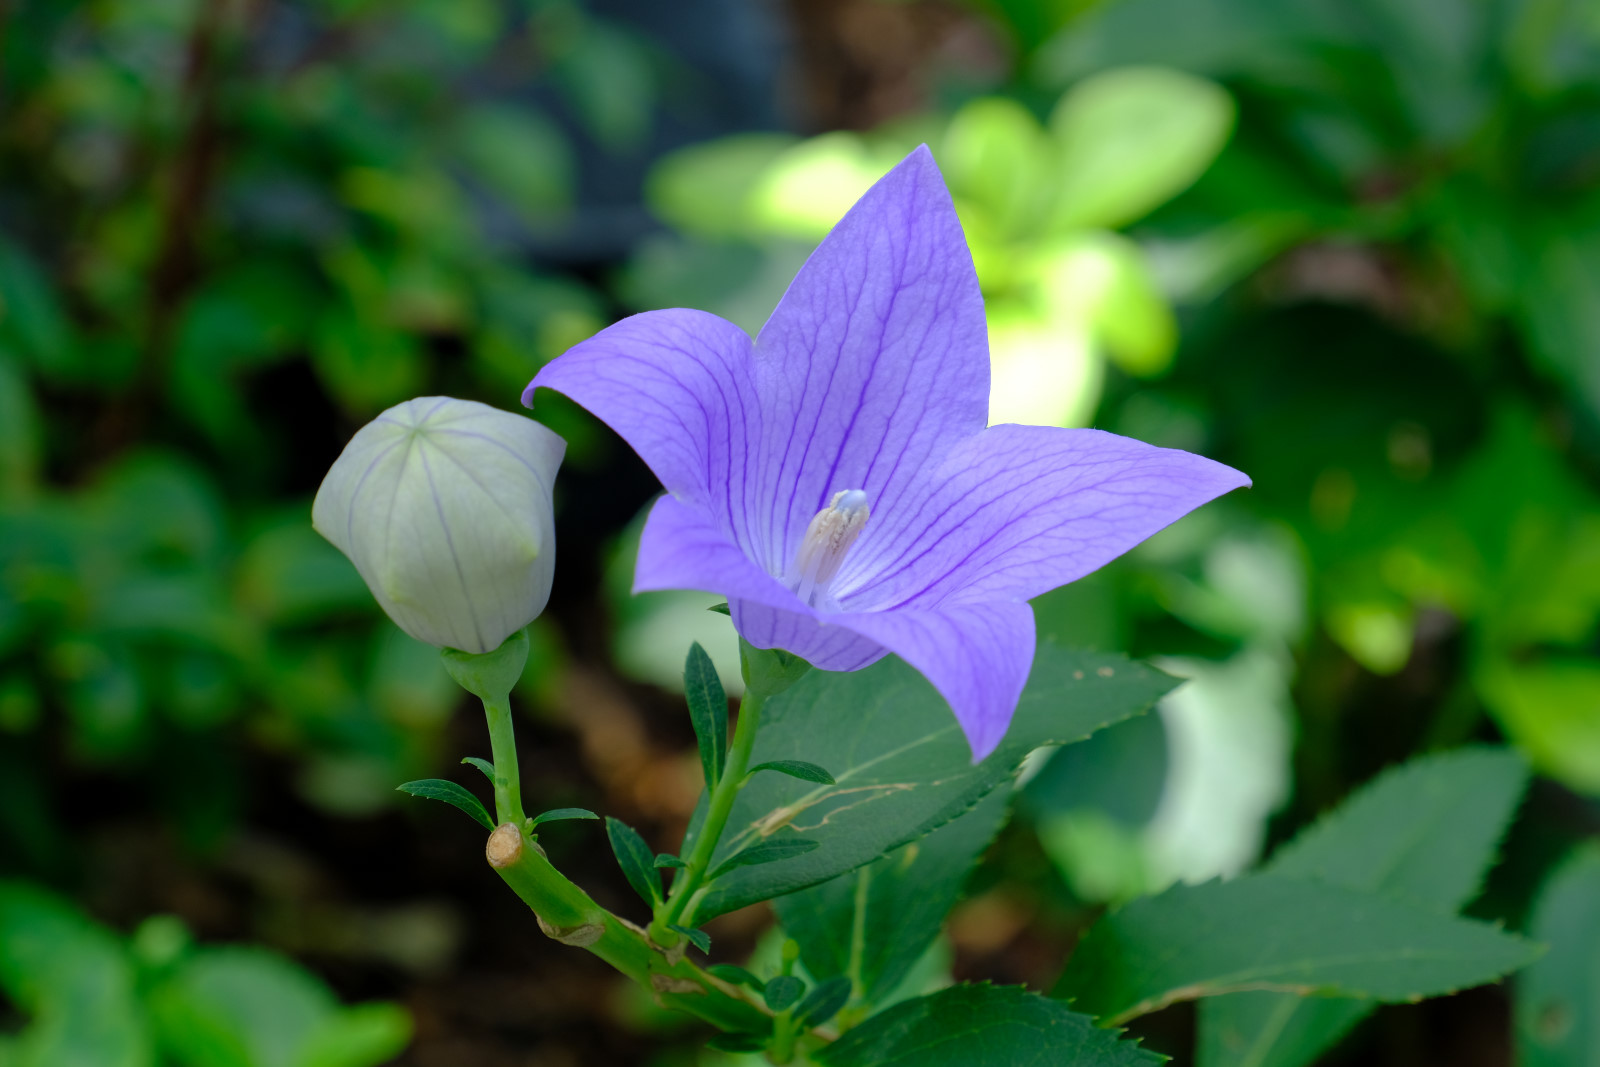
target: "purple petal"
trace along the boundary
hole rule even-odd
[[[904,609],[827,617],[883,645],[923,673],[948,702],[969,743],[975,763],[990,754],[1004,737],[1031,669],[1035,648],[1035,624],[1031,606],[1024,602],[955,603],[928,610]]]
[[[924,468],[939,461],[955,443],[986,425],[989,385],[986,323],[977,277],[953,205],[926,146],[913,152],[867,192],[806,262],[756,341],[757,375],[768,427],[761,494],[768,500],[761,539],[772,545],[779,570],[792,559],[809,520],[840,489],[866,489],[873,511],[896,508]]]
[[[683,309],[642,313],[616,323],[545,366],[525,390],[522,402],[530,407],[536,387],[550,387],[570,397],[618,432],[650,466],[668,491],[705,509],[726,526],[724,531],[748,551],[760,552],[751,542],[743,518],[749,511],[744,496],[754,481],[749,468],[761,437],[761,405],[757,398],[749,337],[738,327],[709,313]]]
[[[950,601],[1025,600],[1085,576],[1214,497],[1251,483],[1244,474],[1208,459],[1100,431],[1005,425],[988,429],[955,447],[902,511],[889,514],[875,507],[867,531],[837,578],[841,603],[851,610],[868,611],[893,606],[930,607]]]
[[[758,648],[780,648],[798,655],[819,669],[835,671],[854,671],[869,665],[888,653],[883,646],[843,625],[821,622],[810,609],[787,610],[754,601],[730,598],[730,611],[736,630],[751,644]]]
[[[641,535],[633,588],[634,593],[676,589],[696,589],[760,603],[779,608],[810,612],[795,594],[751,561],[704,510],[669,495],[661,497],[652,508]]]

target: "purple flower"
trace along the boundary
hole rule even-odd
[[[576,346],[541,370],[522,397],[527,405],[539,385],[565,393],[611,426],[643,457],[669,492],[653,507],[641,539],[634,590],[698,589],[727,595],[735,628],[754,646],[789,650],[825,670],[857,670],[893,651],[921,671],[947,699],[977,759],[993,751],[1009,723],[1032,665],[1036,629],[1028,599],[1088,574],[1193,509],[1250,479],[1209,459],[1094,430],[987,424],[989,369],[984,308],[972,260],[950,199],[929,150],[921,146],[869,190],[810,257],[753,344],[741,328],[708,313],[678,308],[633,315]]]

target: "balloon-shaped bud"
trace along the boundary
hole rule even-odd
[[[384,610],[404,631],[423,642],[473,653],[490,652],[544,611],[556,560],[551,489],[566,446],[562,438],[533,420],[479,403],[443,397],[423,397],[390,408],[355,434],[321,484],[311,512],[315,529],[349,557]]]

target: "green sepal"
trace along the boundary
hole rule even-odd
[[[808,662],[793,654],[777,649],[765,650],[756,648],[740,638],[741,670],[748,692],[758,694],[764,698],[778,694],[787,689],[808,672],[812,668]]]
[[[726,695],[713,663],[702,647],[697,642],[692,644],[687,657],[684,672],[685,693],[693,728],[697,741],[706,789],[711,791],[720,780],[726,763],[728,739],[728,708]]]
[[[802,1025],[808,1027],[820,1026],[832,1019],[849,1000],[852,992],[852,983],[849,977],[837,976],[821,983],[811,990],[795,1010],[794,1017]]]
[[[460,763],[472,765],[480,770],[491,783],[495,782],[496,774],[494,766],[490,761],[477,757],[468,756],[462,759]]]
[[[595,813],[586,809],[574,807],[551,809],[533,817],[529,820],[528,829],[530,830],[544,823],[571,820],[597,820],[601,818]]]
[[[711,612],[722,614],[726,616],[731,616],[731,609],[728,603],[726,601],[710,606],[707,610]]]
[[[816,849],[819,843],[814,840],[795,837],[761,842],[733,855],[716,867],[709,876],[709,881],[714,881],[728,872],[738,868],[789,859]]]
[[[759,992],[765,989],[766,983],[745,968],[732,964],[723,963],[709,966],[706,971],[723,981],[736,985],[745,985]]]
[[[799,1001],[805,990],[805,984],[801,979],[790,975],[779,975],[768,981],[763,992],[765,1002],[768,1008],[774,1012],[784,1011]]]
[[[493,701],[504,700],[521,677],[528,657],[529,645],[527,632],[525,628],[511,635],[495,650],[480,654],[469,653],[449,648],[441,649],[441,657],[446,670],[459,685],[482,700]]]
[[[676,924],[668,924],[667,928],[684,936],[703,953],[710,953],[711,939],[705,931],[691,928]]]
[[[677,856],[666,853],[658,853],[654,859],[653,866],[657,869],[679,869],[686,868],[687,864]]]
[[[796,778],[820,784],[831,785],[836,784],[835,778],[823,768],[813,763],[796,760],[777,760],[761,763],[749,769],[747,777],[764,770],[770,770]]]
[[[452,781],[440,779],[409,781],[398,786],[396,790],[415,796],[438,800],[452,805],[472,817],[486,829],[493,831],[496,826],[481,801],[463,786]]]
[[[653,908],[662,902],[662,888],[659,875],[653,866],[653,854],[644,840],[635,830],[619,820],[608,816],[605,821],[609,840],[623,873],[630,885],[646,904]]]

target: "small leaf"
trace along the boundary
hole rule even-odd
[[[477,757],[470,757],[464,757],[461,761],[462,764],[469,764],[480,770],[491,783],[495,783],[495,770],[494,766],[490,761]]]
[[[774,1012],[782,1012],[796,1003],[805,991],[805,985],[799,978],[788,975],[780,975],[767,981],[764,991],[765,1004]]]
[[[706,1047],[718,1051],[733,1053],[757,1052],[765,1048],[766,1040],[758,1035],[742,1033],[726,1033],[717,1035],[707,1041]]]
[[[684,671],[685,691],[693,728],[696,736],[707,791],[713,789],[721,777],[726,760],[728,717],[727,698],[713,663],[702,647],[697,642],[691,645]]]
[[[532,818],[530,822],[530,828],[544,823],[571,820],[598,820],[599,816],[595,813],[586,809],[575,807],[568,807],[548,810]]]
[[[722,614],[726,616],[731,616],[731,610],[727,602],[723,602],[718,604],[710,606],[707,610],[716,613]]]
[[[870,1018],[812,1056],[827,1067],[1016,1067],[1045,1064],[1067,1067],[1160,1067],[1163,1058],[1119,1037],[1115,1031],[1098,1028],[1088,1017],[1023,988],[982,985],[959,985],[922,997],[899,1002]]]
[[[834,777],[821,767],[813,763],[796,760],[778,760],[762,763],[751,768],[746,774],[751,775],[763,770],[771,770],[793,777],[821,784],[830,785],[836,784]]]
[[[713,870],[709,880],[714,881],[723,875],[737,868],[758,865],[792,858],[811,851],[818,847],[818,843],[810,839],[792,837],[758,843],[730,857]]]
[[[846,976],[836,976],[817,985],[800,1003],[795,1012],[795,1018],[804,1026],[813,1027],[825,1024],[848,1002],[852,991],[852,981]]]
[[[645,902],[653,908],[662,901],[662,889],[659,875],[652,865],[653,857],[644,839],[628,825],[612,817],[606,817],[608,838],[621,868],[630,885]]]
[[[725,982],[735,985],[744,985],[759,991],[764,990],[766,983],[745,968],[736,965],[723,963],[710,966],[706,971]]]
[[[655,858],[653,866],[658,869],[677,869],[686,868],[687,864],[676,856],[668,853],[658,853]]]
[[[669,924],[667,928],[684,936],[703,953],[709,953],[711,942],[709,935],[705,931],[690,928],[676,924]]]
[[[1515,1004],[1517,1063],[1523,1067],[1589,1067],[1600,1062],[1600,968],[1595,965],[1600,956],[1600,844],[1592,842],[1577,849],[1555,869],[1540,891],[1533,908],[1530,933],[1551,947],[1549,953],[1517,977]]]
[[[410,781],[399,786],[398,790],[414,796],[438,800],[451,804],[472,817],[487,829],[494,830],[496,826],[481,801],[464,787],[452,781],[437,779]]]

